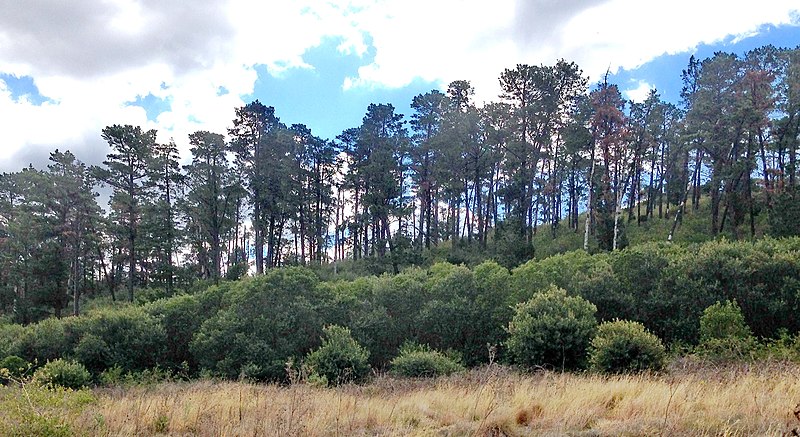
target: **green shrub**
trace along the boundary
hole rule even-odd
[[[166,336],[169,340],[166,345],[163,363],[167,368],[178,369],[185,363],[193,373],[199,366],[190,351],[189,346],[193,337],[204,321],[212,317],[220,310],[222,297],[230,288],[231,284],[226,282],[189,295],[181,295],[159,300],[146,306],[145,311],[156,318],[164,328]]]
[[[30,363],[20,357],[14,355],[10,355],[1,360],[0,361],[0,383],[2,383],[9,377],[16,379],[21,378],[31,367]]]
[[[86,317],[80,317],[83,335],[74,348],[78,359],[83,360],[96,371],[116,365],[127,371],[135,371],[154,367],[160,363],[165,353],[167,339],[164,328],[155,317],[147,313],[141,307],[129,307],[120,309],[99,310]]]
[[[749,358],[751,353],[756,349],[758,345],[745,321],[740,308],[736,301],[727,301],[723,303],[717,302],[704,310],[700,322],[700,343],[696,350],[698,354],[714,360],[737,360]]]
[[[369,352],[354,340],[349,329],[341,326],[332,325],[325,328],[321,346],[308,354],[305,362],[314,375],[325,378],[330,383],[336,385],[353,382],[361,382],[370,374],[369,357]]]
[[[665,363],[665,349],[660,339],[651,333],[640,323],[632,321],[616,320],[600,324],[596,335],[592,341],[590,353],[590,363],[593,370],[612,373],[635,372],[650,370],[661,370]]]
[[[745,322],[741,309],[735,300],[722,303],[718,301],[704,310],[700,320],[700,342],[706,342],[713,339],[728,339],[732,338],[745,339],[752,336],[752,332]]]
[[[51,387],[61,387],[75,389],[79,389],[88,385],[91,381],[91,376],[88,370],[81,364],[74,361],[69,361],[61,359],[47,362],[44,366],[38,369],[34,374],[33,378],[39,385]]]
[[[360,278],[350,283],[350,293],[353,293],[358,302],[352,309],[347,325],[352,329],[353,336],[370,351],[371,363],[374,367],[382,367],[388,363],[405,340],[415,338],[419,331],[420,309],[426,304],[430,297],[425,285],[427,279],[425,271],[420,269],[410,269],[392,277],[387,275],[376,278]]]
[[[103,339],[96,335],[92,334],[88,334],[83,336],[76,346],[73,355],[77,361],[84,365],[89,370],[94,373],[98,373],[109,367],[110,355],[110,349],[108,345]]]
[[[9,324],[2,323],[0,326],[0,356],[20,355],[18,339],[19,339],[25,329],[22,325],[7,323]]]
[[[201,368],[215,375],[230,378],[237,378],[246,366],[250,377],[257,380],[285,381],[287,377],[286,362],[293,357],[302,357],[319,345],[324,323],[321,308],[327,305],[332,297],[319,291],[317,277],[308,269],[292,267],[272,270],[265,275],[238,281],[222,299],[222,309],[203,323],[191,340],[190,351]]]
[[[464,370],[464,367],[456,360],[426,346],[422,346],[413,344],[406,344],[400,350],[400,354],[391,361],[391,372],[396,375],[407,377],[433,377],[447,375]]]
[[[24,330],[20,332],[19,338],[15,340],[15,345],[18,355],[32,362],[36,360],[43,362],[60,358],[66,356],[71,353],[78,339],[81,322],[78,318],[71,317],[62,319],[51,318],[26,326]]]
[[[509,338],[506,343],[510,355],[515,363],[527,367],[579,368],[584,365],[588,346],[596,328],[595,305],[578,296],[568,296],[563,289],[552,286],[545,291],[538,293],[531,299],[516,306],[515,314],[508,327]]]

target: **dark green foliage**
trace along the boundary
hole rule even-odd
[[[106,342],[98,336],[93,334],[87,334],[80,339],[73,352],[73,355],[77,361],[84,365],[87,369],[93,373],[98,374],[107,368],[111,360],[111,350]]]
[[[6,377],[10,377],[14,379],[19,379],[31,369],[31,364],[19,357],[14,355],[10,355],[0,360],[0,383],[4,383]],[[9,373],[4,373],[4,370]]]
[[[302,357],[318,345],[324,323],[323,315],[333,296],[321,294],[317,278],[311,271],[301,268],[284,268],[272,270],[265,275],[240,281],[223,298],[223,309],[202,324],[190,344],[190,350],[201,367],[221,376],[232,378],[238,377],[246,365],[248,377],[260,380],[283,380],[286,376],[285,371],[286,363],[292,358]]]
[[[176,369],[182,367],[185,363],[193,373],[198,369],[197,361],[191,353],[190,344],[196,332],[198,332],[202,323],[213,316],[220,310],[222,297],[233,286],[228,282],[224,282],[219,285],[211,287],[194,295],[182,295],[156,301],[145,307],[146,312],[156,318],[164,329],[164,333],[167,340],[165,353],[161,364],[169,369]]]
[[[589,360],[593,370],[612,373],[638,372],[648,370],[659,371],[665,366],[665,349],[660,339],[648,331],[641,323],[622,320],[616,320],[602,323],[598,326],[597,333],[592,341]]]
[[[80,352],[86,354],[82,357],[87,360],[87,364],[98,370],[116,365],[127,371],[141,370],[155,366],[162,361],[166,348],[167,338],[163,327],[156,318],[136,306],[122,309],[98,311],[81,320],[83,335],[76,346],[76,356]],[[85,340],[87,336],[91,336],[89,340]]]
[[[596,306],[578,296],[568,296],[565,290],[552,286],[523,303],[517,305],[514,316],[508,327],[509,336],[506,345],[514,362],[527,368],[540,367],[573,369],[583,367],[588,347],[597,325],[595,318]]]
[[[471,321],[473,327],[473,333],[468,342],[468,348],[463,351],[464,361],[469,365],[490,361],[489,350],[496,351],[498,346],[505,341],[507,333],[504,329],[508,324],[513,316],[513,312],[510,283],[512,277],[507,269],[492,261],[485,261],[473,269],[477,293],[473,303],[473,315]]]
[[[81,326],[82,321],[75,318],[58,319],[50,318],[28,326],[21,332],[14,345],[15,353],[29,361],[45,362],[68,356],[80,338]]]
[[[474,302],[477,290],[472,271],[464,267],[445,263],[439,263],[431,266],[425,286],[429,294],[428,301],[424,303],[420,302],[417,325],[419,329],[418,341],[437,349],[452,349],[465,352],[469,349],[470,355],[475,351],[474,345],[470,344],[474,339],[480,327],[474,325]],[[479,346],[485,350],[485,345]]]
[[[43,386],[54,387],[61,387],[75,389],[79,389],[88,385],[91,381],[91,375],[87,369],[81,364],[70,360],[58,359],[53,361],[49,361],[35,372],[33,377],[34,381]]]
[[[19,345],[18,340],[25,330],[25,329],[22,325],[9,323],[0,323],[0,356],[21,355],[18,345]]]
[[[415,338],[419,334],[418,317],[419,310],[429,298],[425,288],[426,272],[420,269],[411,269],[394,276],[382,276],[378,278],[367,278],[359,279],[351,283],[351,292],[357,300],[350,315],[348,325],[352,330],[355,338],[371,352],[371,362],[374,367],[382,367],[395,355],[398,348],[406,339]]]
[[[411,343],[406,343],[400,350],[400,354],[391,361],[391,372],[397,376],[412,377],[429,377],[444,376],[464,370],[464,367],[456,360],[440,352],[433,349],[426,345],[419,345]]]
[[[534,256],[534,246],[526,241],[524,233],[519,231],[523,226],[516,217],[511,217],[497,225],[494,236],[489,247],[494,259],[501,265],[510,269],[518,266]]]
[[[324,378],[329,383],[335,385],[354,382],[358,383],[363,381],[370,373],[369,359],[369,352],[354,340],[349,329],[340,326],[332,325],[325,328],[321,346],[308,354],[304,363],[311,369],[313,375]]]
[[[794,187],[780,193],[774,197],[772,208],[769,213],[770,236],[778,237],[796,236],[800,235],[800,187]]]

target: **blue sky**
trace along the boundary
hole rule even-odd
[[[748,2],[676,0],[669,1],[607,0],[497,0],[490,2],[471,0],[349,0],[273,2],[242,0],[202,0],[189,7],[157,0],[88,0],[84,2],[54,2],[50,0],[0,0],[0,109],[4,119],[0,123],[0,171],[15,171],[31,163],[42,168],[52,149],[71,149],[84,163],[100,163],[108,151],[99,134],[104,125],[131,124],[159,130],[159,141],[174,140],[188,160],[188,134],[201,129],[224,133],[233,118],[235,108],[255,99],[273,107],[286,124],[304,123],[322,138],[333,138],[344,129],[358,126],[369,103],[393,103],[399,112],[409,116],[411,98],[435,88],[443,90],[451,80],[471,80],[478,104],[499,99],[498,74],[519,63],[552,64],[560,57],[577,63],[593,81],[611,68],[611,79],[631,98],[642,98],[653,86],[668,100],[678,103],[681,71],[692,53],[702,59],[719,50],[740,53],[767,44],[791,47],[800,45],[800,15],[795,1]]]

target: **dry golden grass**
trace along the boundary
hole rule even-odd
[[[434,380],[402,380],[381,376],[369,385],[334,388],[317,388],[302,384],[285,386],[203,381],[187,383],[171,383],[148,387],[102,389],[95,391],[98,401],[87,408],[72,425],[75,430],[92,435],[126,436],[133,435],[262,436],[472,436],[574,435],[579,436],[677,436],[730,436],[785,435],[800,424],[792,414],[800,399],[800,366],[775,364],[767,366],[726,368],[674,369],[664,375],[613,376],[548,373],[523,375],[498,367],[482,368],[462,375]]]

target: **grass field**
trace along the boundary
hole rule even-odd
[[[677,361],[666,374],[609,376],[547,372],[521,374],[504,367],[486,367],[463,374],[434,380],[415,380],[378,377],[368,385],[321,388],[302,383],[285,386],[229,382],[202,381],[93,389],[88,402],[75,402],[69,407],[33,396],[32,404],[13,387],[0,387],[0,431],[8,435],[31,435],[41,428],[15,422],[13,416],[32,406],[31,416],[50,416],[48,430],[64,431],[63,435],[128,436],[132,435],[265,436],[563,436],[723,436],[788,435],[800,425],[795,412],[800,399],[800,366],[793,364],[743,365],[720,367]],[[77,394],[59,393],[55,397],[67,398]],[[19,402],[15,408],[9,405],[14,398]]]

